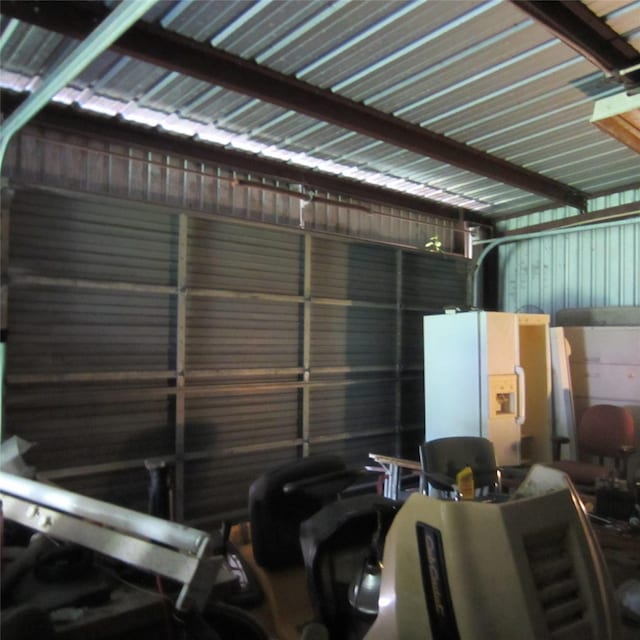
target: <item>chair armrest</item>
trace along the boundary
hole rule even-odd
[[[552,458],[554,462],[560,460],[561,445],[565,444],[569,444],[571,441],[569,437],[563,436],[554,436],[551,438],[552,444]]]
[[[451,492],[455,490],[455,479],[441,473],[433,473],[425,472],[424,476],[430,485],[431,484],[436,490]]]
[[[358,479],[366,474],[365,469],[354,468],[330,472],[289,482],[283,486],[283,493],[289,495],[297,492],[322,498],[327,499],[337,495]]]

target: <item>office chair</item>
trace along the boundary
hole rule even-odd
[[[453,494],[454,499],[459,497],[454,488],[456,481],[456,476],[464,467],[468,466],[472,468],[476,496],[500,494],[502,490],[500,474],[496,462],[493,444],[487,438],[467,436],[441,438],[425,442],[420,445],[420,458],[422,469],[425,479],[425,486],[429,487],[429,494],[434,490],[448,494]]]
[[[594,492],[599,479],[616,478],[627,480],[627,465],[629,456],[635,452],[636,435],[633,418],[629,411],[623,407],[606,404],[590,406],[583,414],[577,426],[577,442],[578,460],[560,460],[561,445],[570,442],[567,437],[554,437],[553,442],[553,462],[549,465],[567,474],[581,491],[588,493]],[[598,458],[598,463],[592,462],[593,458]]]

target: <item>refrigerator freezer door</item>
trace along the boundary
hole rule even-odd
[[[466,312],[424,317],[425,373],[425,440],[454,436],[484,436],[494,443],[498,465],[518,464],[520,460],[520,428],[518,420],[523,408],[523,398],[518,395],[521,388],[516,373],[518,365],[518,322],[515,314],[494,312]]]
[[[425,441],[457,435],[464,436],[482,436],[481,411],[481,389],[478,382],[482,371],[486,371],[486,364],[480,360],[480,339],[477,313],[462,313],[430,316],[424,317],[425,373]]]

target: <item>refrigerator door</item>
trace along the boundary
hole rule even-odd
[[[524,379],[519,372],[518,324],[516,314],[493,312],[465,312],[465,313],[425,316],[424,321],[425,376],[425,440],[454,436],[483,436],[493,441],[498,465],[520,464],[520,424],[523,420],[524,402],[522,395]]]
[[[524,387],[525,383],[524,372],[520,366],[519,351],[519,334],[516,314],[492,312],[478,312],[481,330],[480,349],[487,361],[486,375],[480,377],[481,396],[485,402],[481,412],[482,435],[493,442],[497,463],[501,465],[514,465],[520,463],[521,424],[524,420],[525,408]]]
[[[424,317],[425,413],[425,441],[452,436],[482,436],[482,402],[479,382],[481,375],[486,369],[486,365],[481,358],[478,314],[474,312],[428,316]]]

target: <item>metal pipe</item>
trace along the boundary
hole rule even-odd
[[[583,231],[588,231],[615,226],[621,226],[629,224],[640,224],[640,218],[631,218],[618,221],[610,221],[588,225],[551,229],[544,231],[520,234],[487,240],[473,241],[473,247],[484,244],[487,245],[476,259],[474,258],[472,267],[470,271],[471,287],[467,288],[472,291],[471,306],[478,307],[478,277],[482,263],[490,251],[499,245],[522,240],[534,239]]]
[[[42,83],[4,122],[0,134],[0,169],[1,169],[9,142],[15,134],[63,88],[117,40],[122,34],[154,5],[157,0],[123,0],[74,50],[66,59],[46,76]]]
[[[11,18],[0,36],[0,55],[1,57],[4,49],[11,36],[15,33],[19,26],[19,19]]]

